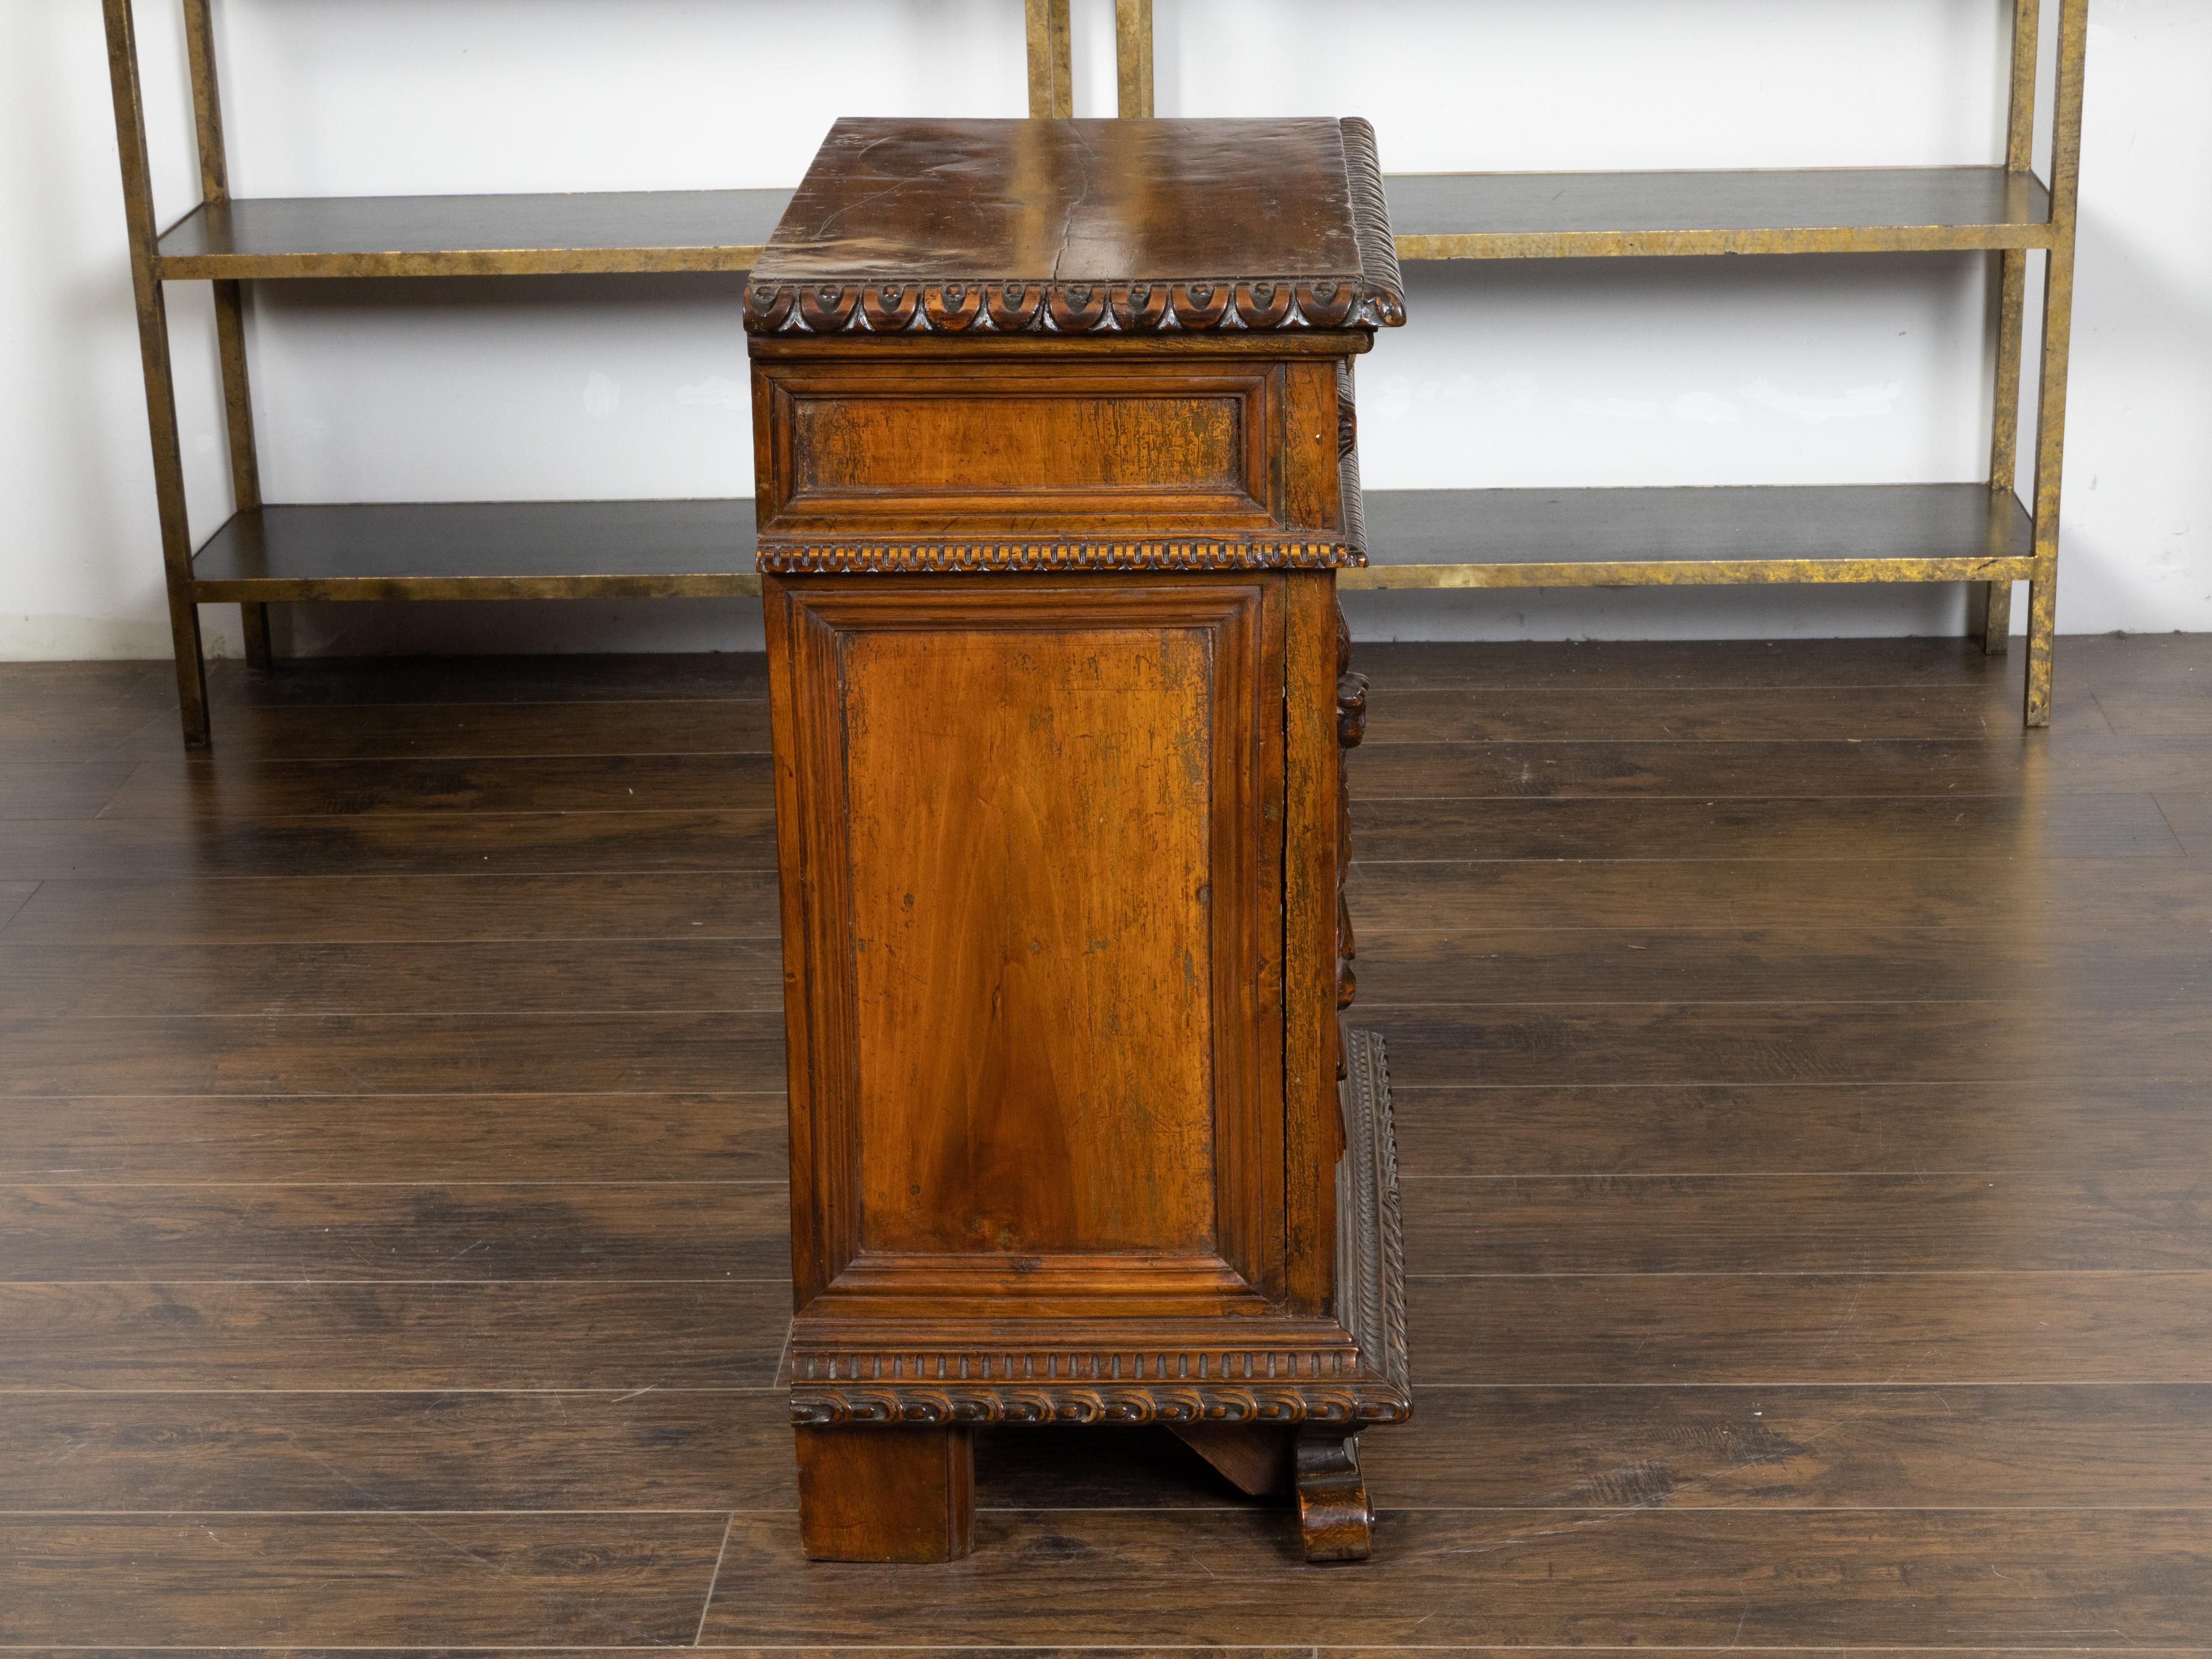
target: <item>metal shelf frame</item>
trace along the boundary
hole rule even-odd
[[[297,600],[720,596],[757,593],[750,501],[271,505],[263,500],[246,343],[248,283],[264,278],[355,278],[747,270],[790,199],[787,190],[354,198],[237,199],[229,188],[210,0],[180,0],[203,200],[164,233],[154,206],[133,0],[102,0],[183,737],[188,749],[211,740],[198,604],[238,602],[250,666],[273,665],[268,605]],[[195,279],[211,283],[234,512],[199,549],[191,542],[164,284]],[[1030,115],[1073,115],[1068,0],[1024,0]]]
[[[1969,580],[1971,629],[1991,655],[2008,649],[2014,580],[2029,583],[2024,723],[2036,728],[2050,724],[2067,389],[2073,301],[2087,0],[2059,0],[2051,159],[2046,177],[2034,169],[2041,0],[1998,0],[2012,11],[2009,108],[2003,161],[1991,167],[1702,172],[1402,174],[1384,177],[1400,260],[1980,251],[1996,256],[1996,366],[1985,512],[1917,540],[1897,533],[1950,486],[1875,485],[1850,489],[1369,492],[1366,510],[1371,568],[1342,579],[1347,587],[1529,586]],[[1153,111],[1152,0],[1116,0],[1118,115],[1148,118]],[[2039,252],[2047,260],[2035,380],[2032,500],[2018,501],[2028,258]],[[1757,550],[1792,512],[1830,516],[1778,538],[1819,546],[1817,559]],[[1637,550],[1638,516],[1672,526],[1665,552]],[[1734,511],[1767,528],[1748,538],[1730,532]],[[1454,530],[1503,513],[1506,530]],[[2000,552],[1985,546],[1969,520],[1985,523]],[[1685,526],[1706,538],[1700,546],[1682,543]]]
[[[200,747],[210,739],[198,603],[240,602],[249,665],[271,665],[268,604],[305,599],[679,596],[755,591],[739,546],[712,560],[668,532],[676,502],[629,503],[627,528],[601,521],[623,504],[591,503],[608,558],[549,543],[536,570],[510,540],[517,524],[542,522],[541,504],[465,504],[380,559],[359,539],[363,526],[403,521],[337,514],[318,538],[293,508],[264,508],[245,342],[247,283],[258,279],[747,270],[789,194],[774,190],[492,197],[237,200],[229,192],[210,0],[182,0],[203,201],[163,234],[154,214],[132,0],[103,0],[184,740]],[[1423,504],[1372,493],[1375,569],[1347,584],[1376,586],[1607,586],[1813,580],[1974,582],[1972,629],[1992,654],[2008,648],[2014,579],[2029,581],[2025,721],[2049,724],[2087,0],[2061,0],[2048,182],[2033,170],[2040,0],[2009,0],[2014,15],[2007,149],[2002,167],[1686,173],[1400,174],[1387,178],[1401,260],[1978,250],[1996,256],[1997,357],[1989,477],[1990,521],[2029,526],[2025,567],[2012,538],[1996,563],[1971,544],[1903,549],[1885,532],[1912,503],[1869,491],[1736,491],[1763,522],[1781,511],[1850,511],[1863,521],[1812,527],[1826,554],[1815,562],[1741,551],[1717,521],[1707,548],[1596,558],[1571,542],[1594,524],[1618,527],[1623,508],[1663,514],[1652,492],[1597,491],[1524,544],[1498,538],[1467,551],[1419,536],[1393,546],[1393,525],[1423,522]],[[211,283],[235,514],[197,550],[189,535],[163,283],[183,279]],[[1068,0],[1024,0],[1030,114],[1045,118],[1073,113]],[[1118,114],[1141,119],[1154,111],[1152,0],[1115,0]],[[2021,434],[2027,259],[2047,258],[2037,370],[2032,501],[2014,500]],[[1472,490],[1438,521],[1498,510],[1525,492]],[[471,558],[464,526],[476,526],[502,554]],[[240,563],[243,549],[286,549],[276,565]],[[1725,492],[1689,492],[1702,496],[1691,523]]]

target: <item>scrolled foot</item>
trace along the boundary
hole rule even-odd
[[[1373,1513],[1358,1460],[1356,1437],[1343,1436],[1340,1431],[1302,1431],[1294,1448],[1294,1477],[1305,1559],[1310,1562],[1362,1561],[1370,1556]]]

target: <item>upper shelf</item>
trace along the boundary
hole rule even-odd
[[[2051,246],[2049,192],[2039,179],[1996,167],[1746,171],[1396,174],[1385,179],[1398,256],[1409,260],[2038,248]],[[159,240],[158,268],[164,279],[412,276],[749,270],[793,197],[787,188],[726,191],[362,198],[245,198],[200,205]]]
[[[1735,171],[1394,174],[1384,179],[1397,252],[1401,260],[2045,248],[2052,246],[2049,191],[2035,175],[1992,167]]]
[[[157,248],[158,272],[165,278],[385,277],[624,272],[749,270],[792,198],[788,189],[377,198],[246,198],[202,204],[161,238]]]

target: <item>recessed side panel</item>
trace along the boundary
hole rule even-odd
[[[799,695],[778,747],[795,762],[784,856],[806,917],[795,1016],[809,1022],[802,1143],[821,1234],[807,1304],[859,1319],[984,1312],[1014,1300],[1036,1316],[1204,1316],[1272,1305],[1283,1286],[1281,861],[1284,772],[1280,578],[996,577],[775,580],[792,609]]]
[[[1084,396],[1036,394],[1017,399],[990,396],[887,397],[813,396],[794,398],[794,505],[860,495],[896,489],[905,498],[1014,492],[1157,489],[1166,480],[1182,492],[1219,495],[1231,507],[1255,507],[1247,489],[1241,428],[1243,399],[1236,394],[1152,396],[1126,391]]]
[[[1040,1254],[1141,1250],[1214,1253],[1212,1006],[1207,982],[1213,678],[1210,630],[1203,626],[963,631],[856,633],[842,647],[860,1114],[863,1250]]]
[[[768,393],[756,413],[768,422],[759,525],[768,538],[967,537],[1255,534],[1282,529],[1283,492],[1274,464],[1284,373],[1277,364],[1194,364],[1165,360],[1047,364],[1025,359],[981,362],[854,361],[756,364]]]

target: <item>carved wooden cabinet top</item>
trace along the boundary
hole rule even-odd
[[[848,118],[836,122],[755,268],[747,288],[746,327],[756,333],[871,331],[1159,333],[1244,329],[1372,329],[1404,321],[1402,295],[1371,129],[1359,118],[1164,120],[937,120]]]

